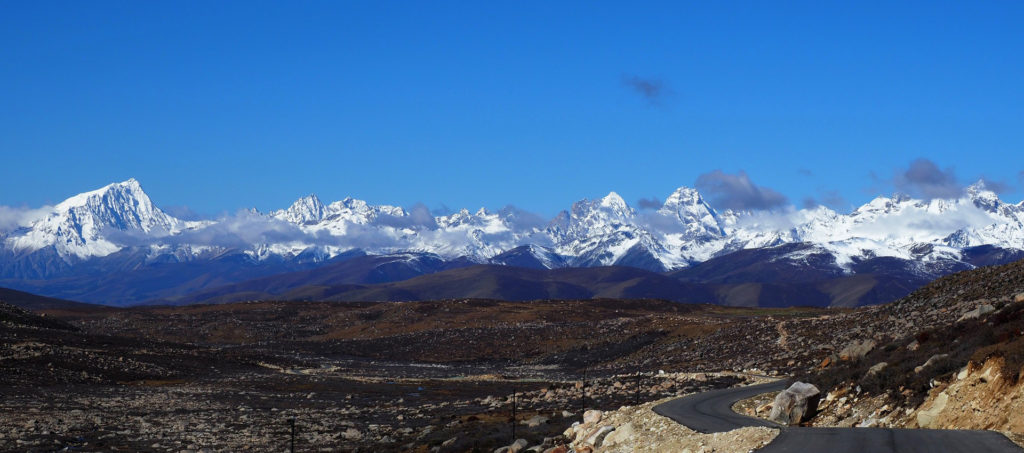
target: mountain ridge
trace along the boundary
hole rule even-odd
[[[171,279],[184,286],[138,291],[130,287],[134,280],[118,281],[120,292],[87,287],[77,293],[53,292],[49,295],[109,303],[102,298],[120,298],[119,303],[166,298],[284,272],[301,272],[356,255],[388,256],[405,253],[434,255],[442,262],[470,264],[499,264],[548,269],[584,267],[630,266],[658,273],[680,271],[739,252],[768,249],[772,262],[787,262],[801,270],[800,276],[814,270],[827,279],[857,275],[860,264],[884,257],[902,261],[900,270],[916,274],[915,279],[928,279],[974,266],[967,250],[988,246],[1009,257],[1024,249],[1024,203],[1005,203],[981,182],[969,187],[960,198],[920,200],[901,195],[880,196],[844,215],[822,206],[798,210],[755,211],[715,210],[696,189],[680,187],[656,210],[636,210],[614,191],[598,199],[582,199],[547,222],[511,206],[498,211],[464,209],[445,215],[433,215],[420,206],[409,209],[387,205],[372,205],[352,197],[325,204],[314,194],[302,197],[287,208],[264,214],[253,210],[216,220],[188,221],[176,218],[157,207],[134,178],[68,198],[40,217],[0,237],[0,284],[37,292],[56,282],[69,288],[93,278],[177,266],[195,273],[193,280]],[[770,281],[744,281],[748,283],[778,283]]]

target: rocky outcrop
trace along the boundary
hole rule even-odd
[[[860,360],[873,350],[877,344],[876,340],[870,339],[855,341],[849,344],[840,351],[839,356],[840,359],[845,361]]]
[[[868,369],[866,376],[872,376],[877,374],[889,366],[887,362],[879,362]]]
[[[958,319],[958,323],[959,322],[972,319],[976,319],[987,314],[991,313],[995,311],[995,307],[991,305],[987,304],[982,304],[976,308],[965,313]]]
[[[1014,381],[1013,377],[1003,375],[1003,358],[993,357],[981,364],[972,363],[959,372],[948,385],[935,388],[911,419],[917,427],[939,429],[988,429],[1013,432],[1024,432],[1024,382]]]
[[[937,354],[930,357],[926,362],[919,366],[914,369],[915,373],[919,374],[930,367],[943,360],[948,358],[950,354]]]
[[[769,419],[783,425],[797,425],[813,416],[816,410],[820,397],[820,391],[814,385],[801,382],[796,382],[787,389],[777,395],[773,403]]]

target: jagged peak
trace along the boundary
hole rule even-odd
[[[989,188],[988,185],[984,179],[980,179],[966,188],[966,192],[971,199],[978,199],[980,198],[988,200],[999,200],[997,193]]]
[[[327,208],[315,194],[311,194],[298,199],[287,209],[275,212],[273,216],[292,222],[304,223],[311,222],[317,222],[323,219],[327,214]]]
[[[322,203],[318,196],[314,193],[309,194],[309,195],[302,197],[297,200],[297,202],[302,201],[319,204],[323,205],[322,204]]]
[[[347,209],[365,208],[369,206],[367,202],[363,200],[354,198],[349,195],[341,200],[331,203],[329,207],[336,208],[349,208]]]
[[[678,188],[667,198],[665,203],[666,205],[673,204],[695,204],[704,202],[702,196],[697,189],[685,186],[683,186]]]
[[[899,203],[911,201],[914,199],[908,194],[900,192],[896,192],[886,199],[894,203]],[[882,196],[878,198],[883,198]]]
[[[913,200],[910,196],[904,193],[896,192],[889,196],[880,195],[869,201],[851,212],[851,215],[874,211],[887,210],[891,208],[895,205]]]
[[[1001,201],[995,191],[989,189],[984,179],[979,179],[977,182],[967,187],[966,191],[967,196],[974,205],[983,210],[991,212],[996,212],[1001,205]]]
[[[136,200],[142,204],[151,205],[152,203],[149,197],[143,190],[140,183],[134,178],[120,182],[111,183],[98,189],[82,193],[71,197],[56,205],[56,211],[65,211],[71,208],[82,206],[89,204],[91,200],[96,200],[110,195],[121,196]]]
[[[705,201],[699,191],[693,188],[683,186],[677,189],[667,198],[660,210],[663,212],[678,212],[681,208],[690,207],[694,207],[700,210],[706,211],[713,216],[717,216],[717,212]]]
[[[324,207],[324,205],[317,195],[313,194],[308,195],[298,199],[291,205],[290,209],[298,209],[307,208],[317,210],[322,210]]]
[[[601,206],[616,209],[628,209],[628,206],[624,200],[620,195],[613,191],[612,191],[600,200]]]

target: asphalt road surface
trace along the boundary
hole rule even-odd
[[[867,428],[816,428],[782,427],[769,421],[734,413],[731,408],[735,402],[763,393],[780,391],[786,388],[786,382],[774,383],[718,390],[696,394],[670,401],[654,407],[655,412],[702,433],[724,432],[747,426],[763,426],[781,428],[780,434],[758,453],[818,452],[837,453],[886,452],[971,453],[979,452],[1008,453],[1020,453],[1024,451],[1000,433],[988,431]]]

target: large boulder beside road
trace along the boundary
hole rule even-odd
[[[783,425],[797,425],[815,415],[820,397],[820,390],[810,383],[796,382],[787,389],[777,395],[773,403],[769,419]]]

